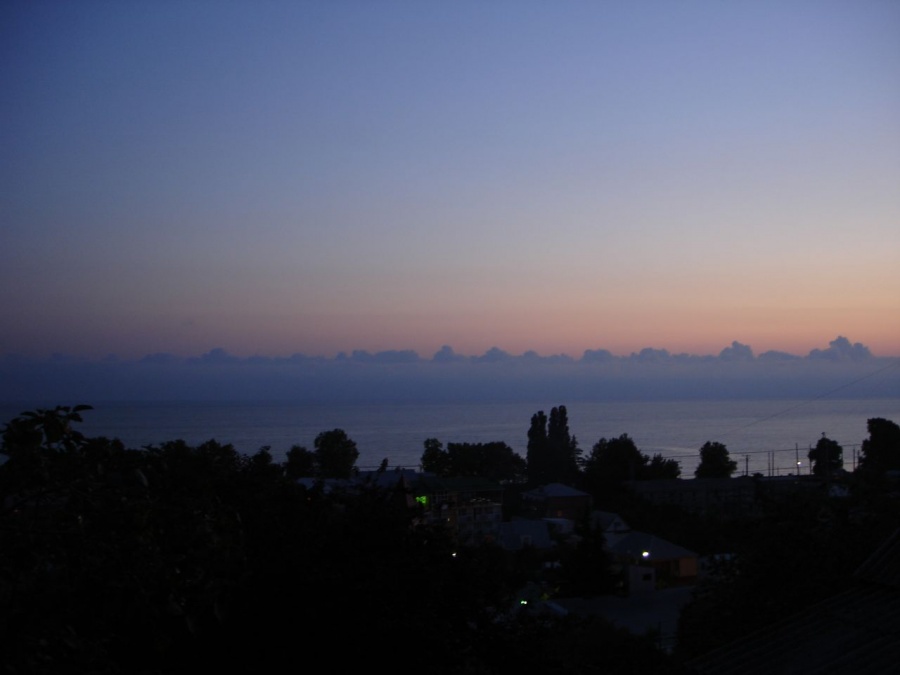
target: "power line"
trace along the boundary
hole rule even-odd
[[[832,389],[812,398],[808,399],[768,416],[760,418],[742,426],[729,430],[724,433],[725,436],[738,432],[755,425],[772,419],[824,398],[859,383],[860,382],[880,374],[894,368],[900,368],[900,362],[891,364]]]

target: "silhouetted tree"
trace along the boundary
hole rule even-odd
[[[294,479],[314,476],[316,463],[315,454],[302,445],[293,445],[286,454],[285,473],[287,477]]]
[[[616,484],[631,480],[638,480],[641,476],[643,468],[650,459],[641,453],[632,439],[627,434],[623,434],[618,437],[609,439],[601,438],[593,446],[590,455],[585,459],[584,468],[585,472],[595,483]]]
[[[593,446],[590,453],[583,463],[583,488],[591,494],[598,503],[606,503],[608,508],[616,508],[615,503],[628,495],[625,485],[628,481],[643,480],[673,479],[680,476],[681,469],[676,460],[664,459],[659,453],[651,457],[639,451],[633,439],[627,433],[615,438],[601,438]]]
[[[700,449],[700,462],[696,468],[694,474],[698,478],[727,478],[731,476],[737,468],[737,462],[731,459],[726,446],[719,442],[713,442],[707,441]]]
[[[423,444],[424,448],[421,458],[421,467],[424,472],[433,473],[439,476],[450,476],[451,463],[450,458],[442,443],[437,438],[427,438]]]
[[[17,461],[17,466],[31,463],[39,465],[48,457],[67,452],[79,452],[84,445],[85,439],[81,433],[73,428],[72,423],[82,421],[81,412],[93,409],[90,405],[60,406],[50,409],[37,409],[33,411],[27,411],[6,423],[2,436],[3,453]]]
[[[653,455],[649,463],[645,468],[644,473],[645,478],[650,480],[667,479],[676,479],[680,477],[681,473],[681,468],[677,460],[671,459],[666,459],[658,453]]]
[[[423,471],[446,477],[457,476],[480,476],[496,482],[521,482],[525,478],[527,467],[526,461],[504,442],[499,441],[484,443],[448,443],[446,451],[437,439],[431,438],[424,441],[424,450],[421,461]]]
[[[269,473],[267,472],[279,473],[283,470],[281,466],[275,463],[272,455],[270,446],[263,446],[255,453],[247,458],[246,463],[247,470],[258,473]]]
[[[525,460],[517,454],[504,442],[497,441],[485,443],[448,443],[447,452],[449,459],[449,470],[453,476],[479,476],[497,482],[512,482],[522,480],[525,476],[527,467]]]
[[[819,477],[828,477],[839,471],[843,468],[843,447],[835,441],[826,437],[827,436],[823,433],[821,438],[817,442],[816,446],[810,449],[807,455],[808,459],[812,462],[812,474]]]
[[[333,429],[333,430],[321,432],[314,440],[316,462],[319,476],[323,478],[350,478],[359,454],[355,441],[349,438],[345,431],[341,429]]]
[[[548,457],[551,473],[550,482],[559,482],[570,484],[578,480],[581,454],[576,438],[570,434],[566,407],[562,405],[551,409],[547,428]]]
[[[552,482],[553,470],[549,443],[547,435],[547,416],[542,410],[532,415],[530,427],[527,434],[528,440],[526,455],[528,480],[530,484],[535,485],[545,484]]]
[[[561,558],[561,595],[584,595],[591,596],[609,593],[613,590],[615,583],[611,569],[611,558],[606,546],[606,539],[602,529],[583,522],[578,524],[576,531],[578,536],[574,545],[563,547]]]
[[[82,406],[23,415],[6,425],[1,452],[10,458],[0,468],[0,625],[4,626],[4,663],[11,672],[173,672],[217,627],[228,609],[229,589],[247,569],[240,547],[246,527],[240,516],[239,496],[261,491],[240,489],[240,481],[249,480],[256,486],[279,482],[281,471],[270,471],[262,454],[254,463],[235,453],[233,447],[210,441],[193,448],[179,440],[138,450],[126,450],[119,440],[86,437],[70,428]]]
[[[570,434],[566,406],[558,406],[551,409],[549,420],[544,411],[539,411],[532,416],[528,435],[527,458],[529,483],[535,485],[559,482],[570,484],[578,480],[580,473],[580,459],[581,451],[578,446],[577,439]]]
[[[880,476],[890,470],[900,470],[900,426],[891,420],[880,418],[871,418],[866,421],[869,438],[863,440],[859,460],[859,469],[861,473],[871,476]]]

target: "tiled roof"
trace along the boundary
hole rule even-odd
[[[547,523],[539,520],[518,519],[498,524],[498,543],[508,550],[518,550],[522,548],[523,537],[527,537],[531,546],[537,549],[544,549],[552,547],[554,543],[550,537]]]
[[[588,493],[583,492],[567,485],[560,483],[551,483],[522,494],[525,498],[544,499],[551,497],[588,497]]]
[[[614,525],[618,525],[622,531],[629,530],[630,528],[625,521],[616,513],[596,510],[592,512],[592,521],[594,525],[598,526],[603,530],[607,530]]]

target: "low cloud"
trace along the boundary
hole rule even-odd
[[[860,343],[851,344],[846,337],[840,336],[829,343],[829,348],[823,350],[815,349],[810,352],[808,358],[813,359],[822,359],[838,361],[861,361],[870,359],[872,355],[869,349]]]
[[[541,356],[532,350],[516,356],[495,346],[479,356],[464,356],[445,345],[428,360],[411,350],[391,350],[373,353],[360,350],[331,359],[295,354],[288,357],[237,357],[218,347],[198,357],[184,358],[159,352],[135,361],[108,359],[93,361],[57,355],[43,361],[13,356],[0,357],[0,401],[48,405],[121,401],[277,400],[310,403],[577,400],[652,400],[754,398],[811,398],[838,392],[843,397],[896,398],[900,389],[900,358],[877,358],[864,346],[839,336],[826,349],[814,350],[806,357],[768,351],[755,358],[751,347],[735,341],[715,355],[672,354],[664,349],[648,348],[621,358],[603,349],[587,350],[580,360],[561,355]]]
[[[599,349],[595,350],[585,350],[581,359],[582,362],[587,363],[608,363],[613,361],[617,358],[608,350],[604,349]]]
[[[497,347],[493,347],[486,351],[484,355],[475,358],[476,361],[481,362],[490,363],[507,362],[513,360],[513,355]]]
[[[241,359],[240,358],[229,354],[222,348],[215,348],[199,357],[200,358],[195,358],[189,359],[189,363],[214,364],[238,363]]]
[[[752,349],[748,346],[735,341],[734,341],[730,347],[727,347],[720,352],[719,358],[725,361],[751,361],[754,357]]]
[[[433,355],[432,361],[439,363],[448,363],[459,362],[467,358],[463,355],[457,354],[449,345],[443,345],[440,350]]]
[[[660,363],[669,361],[672,358],[670,353],[665,349],[644,348],[640,352],[631,354],[630,359],[636,361],[644,363]]]
[[[770,350],[759,355],[758,359],[763,362],[781,362],[798,360],[803,357],[780,351]]]
[[[420,360],[418,354],[412,350],[389,350],[372,353],[362,350],[354,350],[350,356],[345,358],[352,361],[360,363],[380,363],[384,364],[409,363],[414,363]]]

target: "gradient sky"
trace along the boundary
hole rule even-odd
[[[627,354],[648,347],[698,354],[716,353],[736,340],[754,349],[805,354],[842,334],[880,356],[900,356],[900,4],[894,0],[706,2],[365,1],[8,2],[0,6],[0,354],[135,357],[158,352],[195,356],[218,346],[237,356],[335,355],[339,351],[412,349],[428,357],[445,344],[466,355],[490,349],[579,356],[588,348]]]

